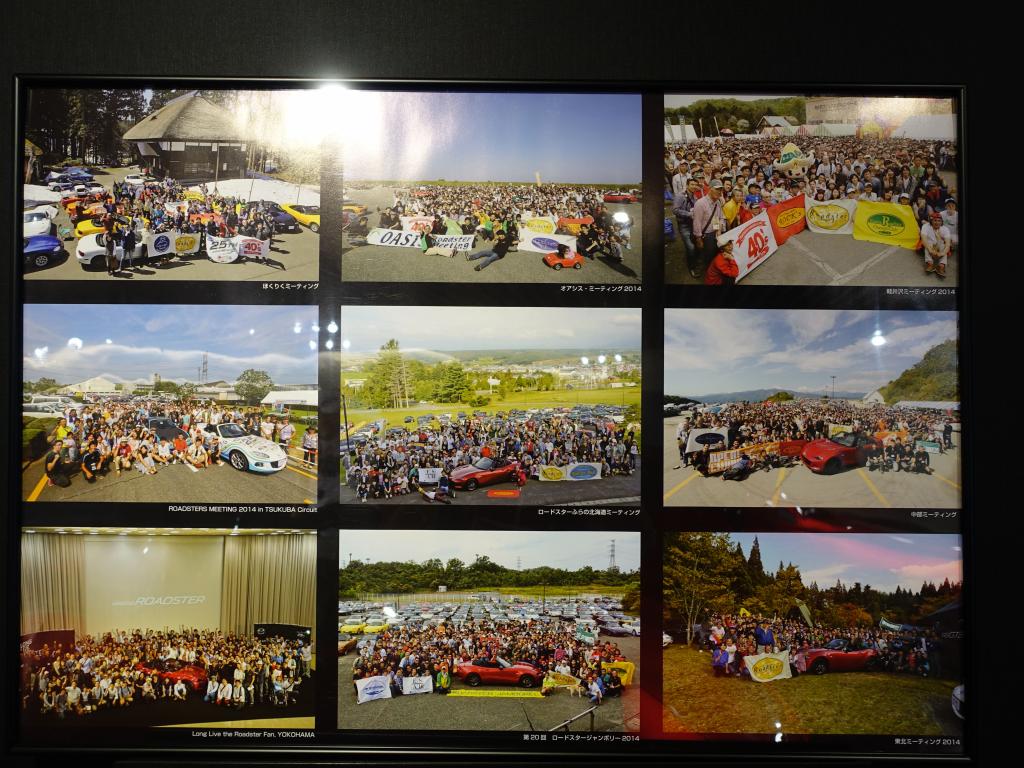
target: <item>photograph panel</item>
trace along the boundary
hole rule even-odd
[[[396,92],[350,91],[345,94],[344,125],[344,229],[343,282],[578,283],[640,283],[642,238],[641,96],[634,94]]]
[[[342,503],[567,505],[638,504],[640,499],[641,310],[600,308],[343,306],[342,312],[341,390]]]
[[[339,538],[339,729],[386,730],[638,732],[640,712],[640,533],[621,532],[341,530]]]
[[[23,248],[25,275],[28,280],[235,281],[317,281],[319,273],[320,146],[326,123],[318,118],[317,91],[268,91],[157,89],[153,88],[73,89],[37,87],[29,90],[24,121],[25,143]]]
[[[958,320],[956,312],[896,311],[669,309],[665,310],[664,499],[665,506],[928,508],[958,509],[961,504],[960,415],[958,357]]]
[[[959,750],[964,732],[964,670],[961,539],[951,534],[746,533],[684,532],[664,534],[663,728],[667,736],[684,738],[760,735],[779,743],[809,735],[871,735],[930,738],[921,751]]]
[[[101,727],[123,732],[147,728],[314,728],[316,532],[296,529],[236,529],[100,528],[69,526],[65,528],[27,528],[22,530],[20,664],[22,734],[29,742],[74,740]]]
[[[253,503],[309,505],[316,504],[318,399],[317,308],[297,306],[31,304],[24,307],[22,498],[29,502],[82,502]]]
[[[877,96],[665,94],[664,106],[665,281],[677,284],[732,285],[911,286],[932,288],[957,286],[959,266],[959,181],[957,104],[954,99]]]

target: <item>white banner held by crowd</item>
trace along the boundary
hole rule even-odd
[[[392,692],[386,675],[379,675],[356,681],[357,693],[357,703],[361,704],[375,700],[392,698]]]
[[[436,484],[440,482],[442,472],[442,468],[420,468],[417,470],[418,474],[418,479],[421,484]]]
[[[367,236],[367,244],[374,245],[400,247],[421,248],[421,234],[417,232],[373,228]],[[461,251],[471,251],[476,235],[433,235],[433,247],[444,248],[449,248]]]
[[[857,204],[856,200],[840,199],[824,201],[818,201],[806,199],[805,206],[807,227],[810,231],[827,234],[843,234],[852,235]]]
[[[210,260],[219,263],[230,263],[236,261],[239,257],[260,258],[266,258],[269,253],[270,245],[269,240],[260,240],[256,238],[245,236],[238,236],[223,238],[207,234],[207,254]]]
[[[411,695],[429,693],[433,692],[433,682],[431,676],[418,676],[416,677],[408,677],[403,679],[403,695]]]
[[[536,232],[527,228],[520,228],[519,233],[519,250],[546,254],[556,252],[560,244],[567,245],[571,251],[576,252],[576,238],[572,236],[549,233]]]
[[[779,653],[754,655],[744,657],[744,661],[752,679],[758,682],[768,682],[781,679],[791,678],[792,674],[789,661],[789,651],[784,651]]]
[[[739,268],[737,282],[770,257],[778,248],[771,222],[766,212],[762,212],[748,221],[726,232],[720,237],[720,241],[730,240],[734,243],[733,256]]]
[[[539,479],[543,481],[578,481],[601,480],[601,463],[573,463],[565,466],[544,465],[540,466]]]
[[[148,257],[161,256],[170,253],[174,254],[195,253],[200,249],[201,236],[199,233],[181,233],[177,231],[171,231],[160,233],[152,233],[147,231],[144,235],[143,242],[147,249]]]
[[[685,451],[687,453],[698,452],[703,450],[704,445],[709,445],[712,450],[723,450],[728,448],[728,430],[724,427],[712,429],[691,429],[689,433]]]

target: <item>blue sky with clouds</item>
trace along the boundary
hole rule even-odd
[[[857,310],[769,310],[667,309],[665,316],[665,394],[692,396],[766,388],[780,388],[819,393],[831,387],[834,374],[836,391],[870,392],[893,379],[920,360],[931,347],[958,336],[956,312]],[[880,330],[887,343],[878,347],[871,342],[875,332]]]
[[[610,541],[615,539],[616,563],[620,569],[628,571],[640,569],[640,534],[635,532],[559,531],[494,531],[386,530],[343,530],[339,532],[340,562],[347,563],[350,555],[355,560],[378,562],[420,562],[432,558],[447,560],[457,558],[468,564],[481,554],[508,568],[515,568],[519,557],[523,569],[545,566],[575,570],[589,565],[597,570],[608,567]]]
[[[449,93],[349,91],[344,95],[345,176],[350,179],[405,180],[513,181],[532,182],[538,170],[545,182],[639,184],[641,177],[641,97],[634,94]]]
[[[316,338],[311,326],[317,319],[316,307],[272,306],[26,304],[24,318],[24,378],[31,381],[46,376],[63,383],[73,383],[99,375],[116,382],[150,380],[155,372],[165,379],[195,381],[204,351],[209,353],[209,380],[233,381],[245,368],[266,369],[276,384],[317,382],[317,356],[308,343]]]
[[[762,562],[767,570],[774,572],[780,562],[798,565],[805,586],[815,581],[823,588],[833,586],[838,580],[851,587],[856,581],[882,591],[894,591],[897,585],[917,591],[925,580],[940,584],[947,576],[951,582],[961,581],[962,575],[960,536],[953,534],[748,533],[733,533],[730,538],[742,544],[744,555],[748,556],[756,535],[760,545]]]

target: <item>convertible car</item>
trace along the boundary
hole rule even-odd
[[[835,638],[826,644],[824,648],[811,649],[807,654],[807,669],[810,673],[821,675],[830,672],[859,671],[871,671],[877,667],[877,650],[864,648],[854,649],[846,638]]]
[[[570,251],[570,255],[564,258],[556,252],[545,255],[543,260],[546,265],[557,271],[566,268],[582,269],[584,261],[583,257],[578,253],[574,251]]]
[[[154,432],[161,440],[168,440],[172,441],[179,435],[187,440],[189,434],[175,425],[169,418],[157,417],[155,418],[150,418],[147,423],[148,428]]]
[[[314,233],[318,233],[320,229],[320,210],[319,206],[313,205],[287,204],[281,205],[282,210],[294,217],[297,222],[301,225],[306,226]]]
[[[287,464],[287,454],[279,445],[262,437],[248,434],[240,425],[232,423],[222,423],[220,424],[207,424],[204,430],[208,435],[216,435],[219,439],[221,455],[227,459],[236,470],[243,471],[250,470],[254,472],[267,474],[283,470]]]
[[[135,669],[143,672],[148,676],[155,674],[162,681],[168,681],[172,683],[176,683],[181,680],[194,691],[205,691],[208,679],[207,672],[203,667],[177,659],[166,659],[140,662],[136,664]]]
[[[468,686],[475,687],[481,684],[518,685],[524,688],[531,688],[537,686],[543,678],[544,672],[537,667],[526,662],[512,663],[500,657],[496,657],[495,662],[483,658],[457,664],[454,673],[456,677],[462,679]]]
[[[51,261],[60,258],[63,251],[63,246],[59,238],[48,234],[41,234],[23,238],[23,251],[24,265],[39,268],[43,268],[49,265]]]
[[[520,472],[520,465],[518,461],[503,459],[492,459],[488,457],[481,457],[472,464],[459,467],[451,473],[451,481],[456,489],[472,491],[480,486],[508,481],[515,482]]]
[[[628,192],[617,192],[615,193],[606,193],[603,197],[603,201],[609,203],[635,203],[639,201],[636,195]]]
[[[881,450],[882,443],[874,437],[848,433],[841,433],[830,438],[815,440],[806,444],[800,456],[801,460],[813,473],[833,474],[843,468],[853,466],[858,467],[866,465],[866,452],[873,447]]]

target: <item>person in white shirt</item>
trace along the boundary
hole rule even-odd
[[[232,695],[232,703],[235,708],[242,708],[245,703],[245,689],[241,681],[236,681],[233,688]]]
[[[174,686],[173,691],[173,699],[179,701],[185,701],[187,696],[187,688],[184,682],[179,679]]]
[[[950,198],[946,198],[944,210],[941,213],[942,224],[948,230],[951,239],[952,249],[956,249],[958,244],[958,216],[956,199]]]
[[[232,685],[227,679],[223,679],[217,691],[216,703],[220,705],[230,705],[232,694]]]
[[[211,677],[208,681],[204,702],[215,702],[218,697],[219,683],[218,679]]]
[[[942,217],[938,212],[930,214],[928,223],[921,227],[921,238],[924,249],[925,273],[935,272],[940,278],[945,279],[947,262],[952,245],[952,239],[949,231],[942,223]]]

